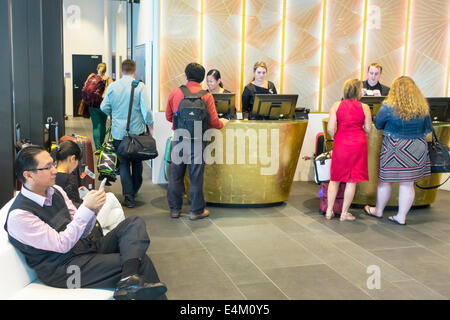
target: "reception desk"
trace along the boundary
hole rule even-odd
[[[360,205],[364,205],[368,204],[374,206],[376,203],[376,199],[378,179],[379,163],[379,155],[383,138],[381,130],[377,130],[373,124],[371,132],[367,137],[368,149],[368,159],[369,181],[365,182],[361,182],[357,184],[356,193],[352,204]],[[424,190],[415,187],[415,200],[412,206],[423,206],[432,204],[435,200],[438,189]],[[433,126],[441,143],[449,144],[450,140],[450,122],[433,122]],[[416,182],[421,186],[432,186],[440,184],[442,174],[433,174]],[[387,206],[398,206],[398,183],[392,184],[392,194]],[[328,118],[322,120],[326,144],[327,149],[331,148],[333,144],[331,138],[326,129],[328,121]],[[431,141],[431,132],[427,137],[427,141]]]
[[[308,120],[290,120],[266,121],[252,120],[248,121],[242,120],[232,120],[221,131],[223,149],[222,163],[207,164],[205,168],[204,185],[204,194],[206,202],[210,204],[231,205],[272,205],[282,203],[288,199],[307,127]],[[188,190],[189,181],[185,178],[186,190]],[[211,154],[217,157],[217,150]]]

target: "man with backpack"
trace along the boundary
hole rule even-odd
[[[100,108],[106,114],[111,117],[111,132],[114,148],[117,150],[126,133],[127,122],[130,104],[132,104],[129,127],[129,134],[140,135],[145,133],[146,127],[152,125],[153,120],[145,85],[141,82],[137,82],[134,78],[136,74],[136,63],[132,60],[126,59],[122,64],[122,69],[123,77],[111,84],[108,88]],[[124,199],[123,205],[129,208],[135,207],[135,197],[142,184],[142,175],[143,169],[142,160],[131,161],[127,158],[118,156],[121,182]],[[132,86],[135,86],[132,100],[131,98]],[[147,128],[150,132],[150,127]]]
[[[203,66],[197,63],[189,63],[185,69],[187,84],[175,89],[170,93],[165,114],[168,121],[173,123],[172,129],[187,133],[189,137],[183,137],[183,141],[174,141],[171,148],[176,148],[177,144],[182,143],[190,143],[190,155],[179,154],[182,158],[181,164],[173,159],[169,166],[169,182],[167,196],[172,218],[179,218],[182,206],[182,199],[184,188],[184,179],[186,167],[188,168],[190,183],[190,199],[191,203],[190,214],[190,220],[197,220],[209,216],[209,211],[205,209],[206,204],[203,193],[203,177],[205,164],[203,158],[203,153],[206,143],[202,141],[204,131],[209,128],[221,129],[229,121],[226,119],[219,119],[216,110],[213,96],[205,90],[202,90],[201,83],[204,79],[205,75],[205,70]],[[201,132],[197,132],[194,128],[201,126]],[[196,145],[201,144],[200,153]],[[202,136],[196,136],[200,133]]]

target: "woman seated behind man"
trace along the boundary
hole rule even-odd
[[[80,185],[78,176],[73,174],[73,172],[78,166],[79,161],[81,158],[81,148],[74,142],[69,140],[63,142],[52,150],[51,154],[53,158],[57,163],[57,167],[56,184],[63,188],[69,198],[78,209],[82,202],[80,195],[80,190],[86,189],[85,187]],[[110,191],[106,195],[106,202],[100,210],[97,216],[97,219],[104,231],[108,231],[114,228],[125,218],[123,210],[119,201]]]
[[[412,79],[406,76],[402,76],[394,80],[387,98],[377,114],[375,122],[376,129],[383,130],[383,140],[380,153],[379,168],[379,181],[377,189],[377,196],[376,207],[365,206],[364,210],[367,215],[378,218],[382,218],[384,209],[390,198],[393,183],[399,183],[398,209],[397,215],[388,217],[389,221],[405,226],[406,217],[414,201],[415,195],[414,182],[431,174],[427,143],[425,139],[426,134],[432,131],[432,124],[430,116],[428,103],[420,90]]]
[[[326,218],[331,219],[334,215],[333,209],[339,186],[341,182],[346,182],[342,212],[340,218],[341,221],[350,220],[355,220],[355,217],[348,211],[354,197],[357,182],[364,181],[368,181],[368,158],[366,133],[370,132],[372,126],[372,122],[370,108],[366,105],[358,101],[361,97],[362,82],[357,79],[350,79],[345,82],[343,88],[343,100],[334,103],[330,111],[330,117],[327,129],[328,132],[334,140],[331,165],[330,180],[328,188],[328,205],[326,213]],[[337,129],[335,134],[336,125]]]

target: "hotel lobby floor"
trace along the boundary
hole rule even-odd
[[[327,220],[319,214],[318,186],[311,182],[294,182],[289,200],[279,207],[251,209],[210,207],[210,217],[199,221],[189,221],[188,206],[184,207],[180,219],[170,219],[166,196],[167,185],[152,185],[151,180],[151,169],[144,165],[144,183],[136,199],[139,206],[132,209],[124,208],[126,216],[138,215],[146,221],[151,243],[148,253],[151,257],[162,281],[168,285],[168,299],[191,299],[196,300],[219,299],[229,300],[260,299],[450,299],[450,191],[439,191],[436,201],[429,208],[413,210],[408,216],[406,227],[391,224],[386,218],[395,211],[385,211],[385,219],[377,220],[364,215],[361,209],[351,209],[357,218],[355,222],[341,222],[337,219]],[[71,118],[66,123],[66,133],[84,134],[92,139],[91,122],[85,119]],[[381,288],[377,289],[368,289],[368,280],[373,274],[369,266],[379,267]],[[115,193],[122,200],[119,180],[105,190]]]

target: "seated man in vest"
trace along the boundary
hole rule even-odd
[[[169,179],[167,196],[172,218],[179,218],[182,207],[182,197],[184,189],[184,179],[186,168],[188,168],[190,183],[189,189],[191,205],[190,212],[190,220],[195,220],[204,218],[209,216],[209,211],[205,209],[206,204],[204,199],[203,190],[203,177],[205,165],[203,157],[203,151],[207,144],[203,140],[203,134],[202,129],[209,128],[221,129],[229,121],[226,119],[219,119],[215,107],[215,103],[212,94],[202,89],[201,84],[205,76],[205,70],[203,66],[197,63],[189,63],[185,69],[185,74],[187,81],[186,85],[180,87],[175,89],[170,93],[165,114],[168,121],[173,123],[173,128],[179,133],[183,130],[188,131],[190,136],[186,139],[191,141],[190,154],[176,154],[183,159],[180,164],[176,162],[172,154],[172,160],[169,166]],[[202,136],[195,136],[195,132],[190,132],[199,122],[201,127],[199,132]],[[171,146],[175,149],[179,143],[187,143],[183,140],[177,141],[177,133]],[[189,115],[200,114],[205,115],[201,119],[197,119]],[[198,113],[195,109],[202,109]],[[185,99],[188,95],[190,99]],[[199,148],[195,145],[199,143]]]
[[[384,85],[379,82],[382,72],[382,66],[378,63],[371,63],[368,68],[367,76],[367,80],[363,82],[362,96],[387,96],[389,92],[390,88]]]
[[[99,227],[96,223],[96,215],[106,200],[104,191],[91,190],[83,199],[82,205],[77,209],[69,199],[63,189],[54,184],[57,171],[51,155],[40,146],[29,146],[19,152],[16,159],[16,174],[23,183],[23,187],[10,208],[5,225],[9,240],[24,256],[28,265],[35,270],[38,277],[44,284],[61,288],[115,288],[114,298],[123,300],[134,299],[165,299],[166,286],[159,279],[152,262],[146,253],[150,242],[144,221],[137,217],[127,218],[105,236],[98,232]]]

